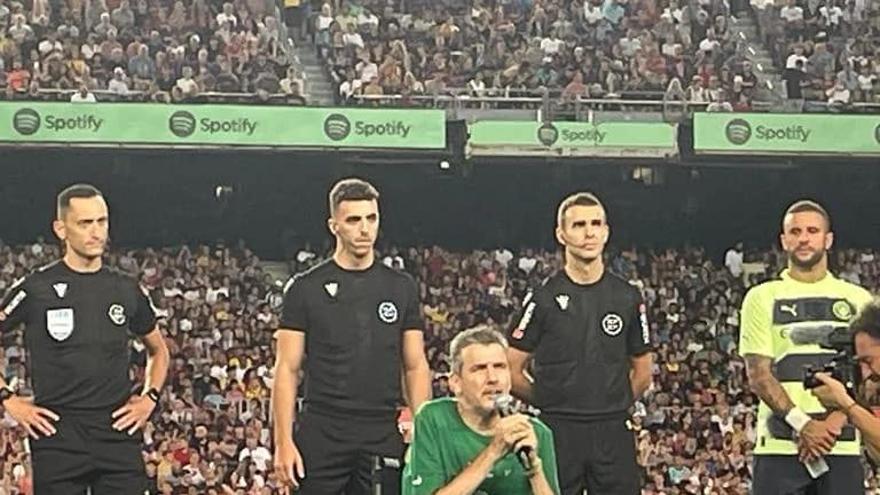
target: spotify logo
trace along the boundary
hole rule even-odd
[[[24,108],[16,112],[13,117],[13,127],[18,133],[26,136],[34,134],[39,130],[41,123],[41,118],[39,113],[32,109],[28,108]]]
[[[173,113],[169,119],[169,128],[172,133],[178,137],[183,138],[188,137],[194,133],[196,126],[196,119],[192,114],[186,111],[178,111]]]
[[[346,116],[339,114],[331,114],[324,120],[324,131],[327,137],[335,141],[340,141],[346,138],[350,134],[351,128],[351,123]]]
[[[540,142],[546,146],[552,146],[557,140],[559,136],[559,133],[557,129],[552,123],[547,123],[538,128],[537,137]]]
[[[749,141],[751,137],[752,131],[750,124],[746,120],[740,119],[734,119],[729,122],[726,127],[725,132],[727,139],[733,144],[738,145],[742,145]]]

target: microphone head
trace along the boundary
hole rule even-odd
[[[511,395],[507,394],[496,394],[493,398],[493,405],[495,410],[503,414],[509,414],[513,409],[514,403],[514,399]]]

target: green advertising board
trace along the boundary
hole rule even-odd
[[[765,155],[780,154],[803,155],[880,155],[880,116],[841,115],[833,114],[763,114],[699,113],[695,115],[694,129],[695,137],[694,148],[697,153],[716,154],[748,154]]]
[[[58,143],[76,145],[121,145],[242,146],[308,148],[377,148],[442,149],[446,146],[445,113],[441,110],[422,110],[282,107],[278,106],[128,104],[120,103],[60,103],[0,102],[0,143]]]
[[[607,122],[597,123],[560,121],[543,123],[531,121],[502,121],[482,120],[469,125],[469,151],[474,156],[509,156],[513,155],[548,156],[642,157],[659,158],[671,156],[677,154],[677,140],[676,125],[660,122]]]

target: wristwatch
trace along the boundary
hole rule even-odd
[[[16,394],[15,393],[11,388],[7,387],[2,387],[4,388],[0,388],[0,405],[1,405],[8,399],[14,396]]]
[[[149,388],[143,395],[147,397],[153,401],[154,403],[158,404],[160,400],[160,395],[159,391],[155,388]]]

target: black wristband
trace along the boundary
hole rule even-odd
[[[154,388],[149,388],[143,395],[147,397],[157,404],[160,402],[160,394],[158,390]]]

